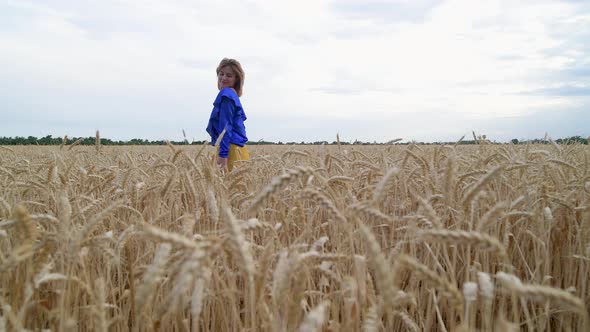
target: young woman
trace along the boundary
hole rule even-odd
[[[224,58],[220,63],[216,70],[217,74],[217,83],[219,92],[213,104],[214,105],[207,128],[207,131],[211,137],[211,144],[214,146],[224,129],[226,129],[220,142],[216,160],[217,165],[221,168],[231,171],[236,160],[249,160],[249,154],[245,145],[247,138],[244,123],[246,116],[239,98],[242,94],[245,75],[241,65],[237,60],[233,59]]]

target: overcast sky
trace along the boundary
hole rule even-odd
[[[293,141],[335,140],[338,132],[342,141],[386,141],[397,138],[421,141],[453,141],[474,131],[496,141],[528,138],[590,136],[590,1],[358,0],[308,0],[288,1],[244,0],[207,1],[199,0],[75,0],[0,0],[0,136],[92,136],[98,128],[102,137],[124,140],[134,138],[181,140],[183,128],[189,140],[209,139],[205,129],[217,91],[215,69],[222,57],[238,58],[247,73],[242,101],[249,120],[245,122],[250,140]]]

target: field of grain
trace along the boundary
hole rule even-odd
[[[252,159],[224,175],[212,165],[213,146],[112,147],[106,146],[0,147],[0,330],[101,331],[491,331],[589,331],[590,271],[590,147],[582,145],[485,145],[433,146],[403,145],[369,146],[250,146]]]

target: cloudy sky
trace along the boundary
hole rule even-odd
[[[223,56],[239,59],[247,73],[242,101],[248,117],[246,124],[250,140],[293,141],[335,140],[337,132],[343,141],[386,141],[397,138],[422,141],[453,141],[474,131],[496,141],[528,138],[590,136],[590,1],[500,0],[309,0],[287,1],[247,0],[103,0],[99,1],[61,0],[0,0],[0,136],[92,136],[98,128],[102,137],[124,140],[134,138],[181,140],[184,128],[190,141],[208,139],[205,129],[217,90],[215,68]]]

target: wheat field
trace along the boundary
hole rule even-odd
[[[80,145],[0,147],[0,331],[498,331],[590,331],[590,147],[583,145],[409,145],[369,146],[250,146],[252,160],[240,163],[231,173],[223,174],[212,165],[214,146],[113,147]]]

